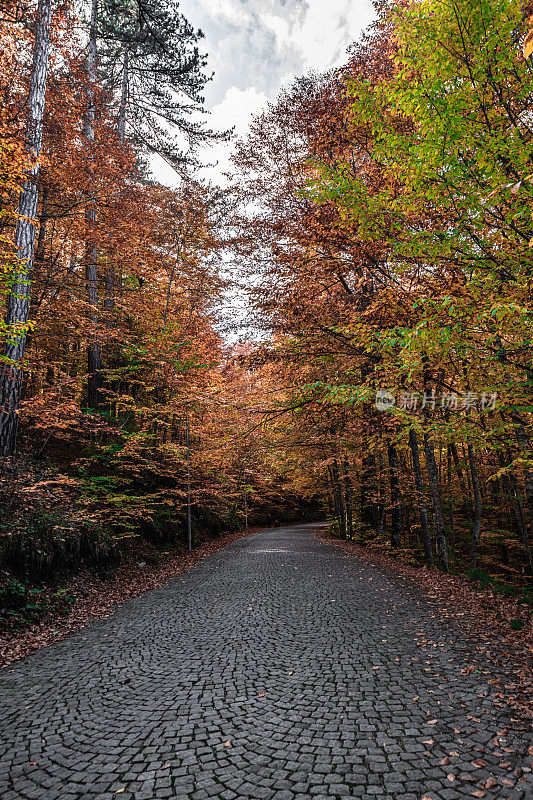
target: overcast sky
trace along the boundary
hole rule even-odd
[[[208,55],[208,70],[215,73],[206,90],[206,107],[210,112],[210,126],[215,129],[235,128],[236,135],[245,134],[251,119],[276,97],[281,88],[290,84],[294,77],[303,75],[312,70],[320,71],[343,63],[347,46],[356,39],[372,19],[373,11],[371,0],[181,0],[180,8],[191,24],[205,33],[202,48]],[[215,183],[223,182],[222,174],[228,167],[232,144],[220,144],[210,150],[205,160],[218,161],[218,165],[205,170],[205,176]],[[154,172],[160,181],[173,184],[177,182],[169,167],[154,164]]]

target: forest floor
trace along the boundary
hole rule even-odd
[[[3,670],[0,679],[3,706],[0,712],[0,793],[3,799],[79,800],[83,798],[147,800],[208,800],[302,800],[352,796],[385,800],[459,800],[464,797],[520,800],[531,790],[529,721],[518,707],[509,704],[499,687],[513,682],[511,667],[479,650],[466,625],[438,612],[433,600],[397,569],[315,536],[319,525],[302,525],[265,530],[239,539],[164,585],[128,600],[113,614]]]

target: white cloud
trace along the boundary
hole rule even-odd
[[[250,117],[259,113],[267,106],[268,98],[263,92],[259,92],[253,87],[243,91],[234,85],[227,90],[223,101],[214,107],[211,115],[213,123],[218,127],[226,128],[235,127],[236,135],[242,135],[248,127]]]
[[[291,83],[294,78],[313,70],[321,71],[344,62],[346,47],[357,39],[375,14],[370,0],[253,0],[182,0],[179,7],[192,25],[204,31],[203,49],[208,53],[208,69],[216,74],[206,88],[206,108],[210,111],[209,126],[215,129],[226,129],[235,126],[236,134],[245,134],[251,119],[276,97],[281,88]],[[213,182],[221,181],[222,172],[227,168],[233,145],[229,143],[208,148],[203,159],[206,163],[217,161],[219,165],[202,170]],[[154,173],[159,180],[174,184],[177,180],[170,169],[153,163]]]
[[[364,28],[369,24],[374,14],[370,0],[360,0],[356,3],[351,0],[329,0],[325,3],[312,0],[302,26],[294,31],[294,40],[304,54],[304,63],[307,70],[315,69],[322,70],[342,63],[347,46],[357,39]]]
[[[261,112],[268,105],[268,98],[264,93],[258,92],[254,87],[242,90],[233,85],[226,92],[224,99],[211,110],[210,123],[214,129],[223,130],[234,129],[234,136],[238,137],[245,134],[253,117]],[[232,143],[221,143],[210,147],[205,157],[213,165],[206,167],[203,171],[208,179],[221,184],[225,182],[223,174],[230,169],[230,160],[232,149]]]

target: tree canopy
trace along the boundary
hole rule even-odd
[[[254,122],[236,148],[230,186],[222,189],[198,178],[197,146],[227,135],[208,129],[202,95],[210,77],[200,31],[168,0],[97,0],[83,6],[43,1],[5,4],[0,22],[0,285],[3,307],[0,383],[3,498],[9,511],[3,523],[0,556],[5,569],[40,576],[83,561],[111,561],[139,535],[163,548],[186,543],[187,509],[192,516],[193,540],[245,523],[327,515],[334,534],[446,571],[459,571],[523,591],[533,573],[532,345],[533,145],[531,114],[533,76],[522,9],[516,0],[419,0],[378,3],[376,23],[350,49],[344,67],[298,78]],[[234,322],[227,298],[245,292],[251,336],[237,342],[226,334]],[[183,176],[177,189],[162,186],[149,174],[149,157],[156,152]]]

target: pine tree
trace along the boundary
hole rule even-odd
[[[99,33],[101,44],[99,63],[102,78],[118,101],[117,128],[122,141],[126,135],[145,156],[156,152],[180,173],[186,173],[194,162],[194,152],[199,144],[225,136],[208,130],[201,119],[204,88],[209,79],[205,72],[206,57],[198,51],[198,43],[203,36],[201,30],[196,30],[180,12],[178,5],[170,0],[104,0],[100,14]]]

